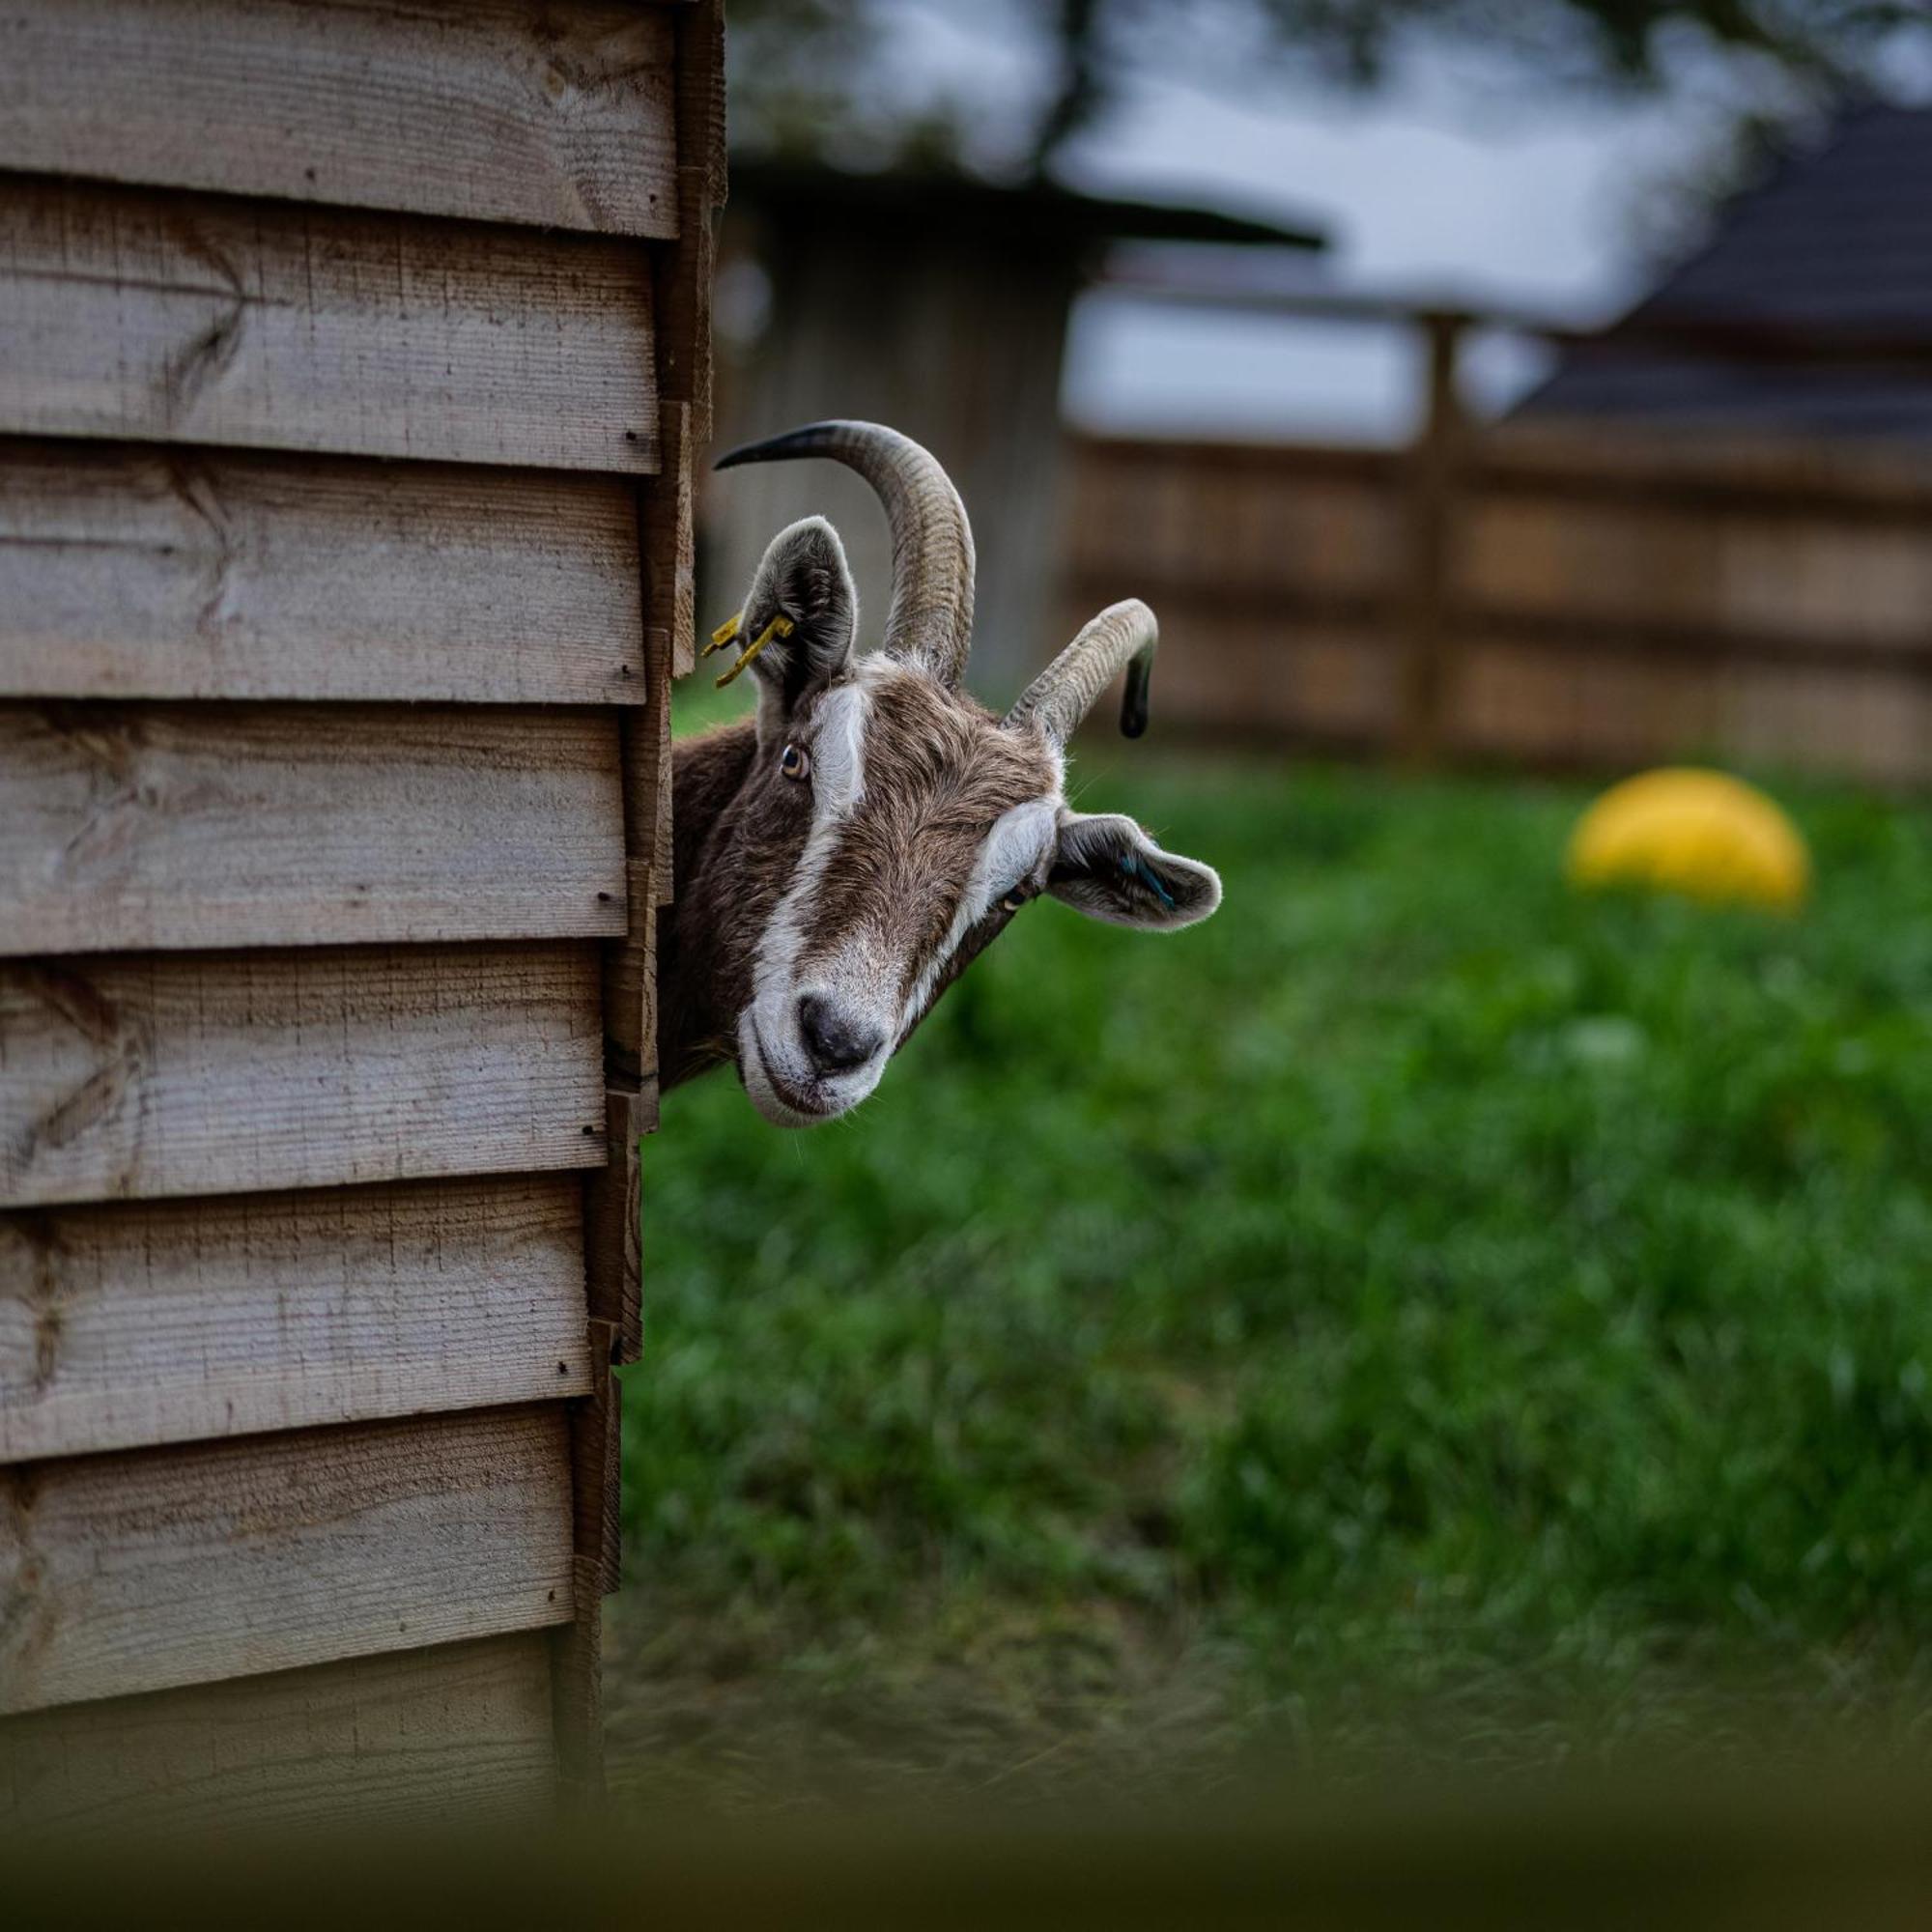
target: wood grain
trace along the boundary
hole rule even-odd
[[[573,1616],[571,1468],[565,1407],[552,1405],[19,1465],[0,1472],[0,1712],[28,1710],[567,1622]]]
[[[654,1080],[639,1091],[612,1090],[607,1094],[608,1166],[585,1179],[584,1216],[587,1254],[586,1301],[590,1318],[611,1325],[614,1350],[610,1359],[619,1366],[637,1362],[641,1351],[642,1139],[658,1125],[658,1090]]]
[[[251,1834],[386,1822],[542,1823],[555,1803],[555,1756],[552,1730],[550,1637],[538,1632],[518,1634],[48,1711],[0,1721],[0,1815],[14,1832],[52,1828],[115,1836],[191,1826],[199,1842],[222,1843]]]
[[[1927,526],[1794,515],[1790,510],[1703,512],[1681,501],[1656,505],[1564,495],[1553,487],[1542,496],[1501,494],[1473,504],[1461,558],[1459,592],[1488,614],[1562,624],[1577,622],[1640,629],[1675,626],[1715,655],[1732,639],[1768,655],[1783,640],[1809,646],[1828,664],[1835,650],[1904,661],[1932,645],[1932,547]]]
[[[695,551],[696,497],[694,469],[696,459],[696,440],[693,433],[691,404],[665,404],[660,411],[660,474],[642,496],[640,514],[646,622],[672,639],[669,675],[686,675],[694,668],[696,600]]]
[[[716,223],[727,193],[724,79],[724,29],[723,0],[698,0],[679,13],[675,24],[675,88],[677,238],[672,245],[655,251],[661,355],[659,376],[663,400],[690,405],[692,438],[700,446],[711,440],[713,415],[711,302],[716,262]]]
[[[1417,712],[1437,711],[1444,754],[1617,769],[1694,755],[1841,773],[1891,786],[1932,776],[1932,554],[1927,464],[1898,451],[1768,447],[1697,438],[1676,445],[1644,436],[1580,439],[1571,430],[1516,426],[1453,452],[1454,500],[1430,512],[1454,523],[1453,541],[1402,544],[1404,478],[1418,459],[1401,452],[1075,439],[1066,575],[1089,611],[1131,575],[1163,620],[1162,715],[1173,728],[1377,748],[1401,735],[1398,639],[1414,636],[1422,591],[1438,673],[1409,688],[1408,742],[1418,742]]]
[[[674,770],[668,701],[670,680],[679,673],[679,639],[687,660],[691,656],[695,608],[695,497],[690,474],[690,407],[678,404],[663,410],[667,453],[675,452],[676,465],[648,491],[643,526],[648,613],[656,620],[646,635],[646,668],[653,690],[667,694],[654,713],[647,708],[626,719],[624,748],[627,804],[627,838],[634,906],[648,900],[661,907],[674,901],[672,800]],[[652,968],[646,973],[645,1001],[651,1011],[649,1051],[654,1055],[655,1007],[653,940]]]
[[[62,703],[0,707],[0,953],[601,935],[625,931],[624,830],[617,722],[614,713],[338,707],[177,707]]]
[[[0,441],[0,696],[440,700],[640,705],[646,698],[635,486],[618,478],[97,444]]]
[[[346,1184],[444,1175],[601,1166],[606,1155],[597,950],[561,946],[448,949],[331,949],[304,954],[214,954],[0,966],[0,1206]]]
[[[461,462],[648,472],[656,466],[657,422],[649,266],[642,249],[623,242],[376,213],[355,213],[20,179],[0,199],[0,432],[211,443]]]
[[[605,1791],[601,1685],[602,1598],[619,1587],[620,1575],[621,1499],[621,1395],[615,1377],[603,1366],[591,1400],[569,1404],[574,1507],[573,1562],[575,1615],[570,1625],[552,1634],[554,1704],[560,1778],[565,1799],[580,1805],[600,1802]],[[593,1355],[604,1365],[615,1358],[616,1333],[611,1323],[595,1320],[589,1324]]]
[[[592,1373],[585,1334],[585,1261],[579,1183],[569,1175],[26,1211],[0,1215],[0,1463],[589,1394]]]
[[[0,74],[0,167],[663,239],[674,233],[671,20],[659,10],[592,0],[539,7],[516,0],[9,0]]]
[[[576,1580],[580,1610],[616,1590],[621,1581],[621,1390],[614,1376],[605,1365],[588,1401],[571,1405]],[[616,1360],[616,1333],[611,1323],[596,1321],[589,1324],[593,1355],[606,1365]]]
[[[671,800],[673,770],[669,725],[669,642],[667,632],[655,627],[646,634],[646,676],[654,703],[623,716],[622,755],[627,896],[631,919],[624,938],[606,952],[604,1003],[611,1069],[617,1083],[632,1088],[655,1077],[657,1066],[656,925],[657,906],[672,897]]]
[[[589,1612],[581,1609],[573,1624],[551,1633],[553,1711],[561,1808],[571,1812],[600,1811],[606,1799],[602,1667],[602,1605],[594,1599]]]

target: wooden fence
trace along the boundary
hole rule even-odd
[[[1455,343],[1467,318],[1417,315],[1430,344],[1432,410],[1413,448],[1393,450],[1081,438],[1073,446],[1066,545],[1067,624],[1128,590],[1157,610],[1165,641],[1155,706],[1169,727],[1438,756],[1613,767],[1690,755],[1815,770],[1888,783],[1932,781],[1932,455],[1520,425],[1478,433],[1455,400]],[[1679,330],[1671,338],[1731,353],[1800,353],[1794,342],[1757,343],[1748,332]],[[1827,341],[1814,354],[1855,353]]]
[[[0,70],[0,1830],[93,1823],[120,1833],[183,1812],[219,1829],[339,1816],[521,1814],[599,1781],[598,1603],[616,1578],[617,1420],[611,1371],[639,1346],[639,1136],[654,1123],[653,916],[669,894],[667,682],[690,652],[691,468],[709,432],[707,312],[713,208],[723,192],[719,8],[573,0],[15,0]]]

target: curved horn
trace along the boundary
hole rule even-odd
[[[884,640],[885,651],[922,665],[951,689],[960,682],[971,644],[976,553],[964,505],[940,464],[921,445],[891,428],[864,421],[830,420],[805,426],[777,437],[734,449],[716,461],[718,470],[747,463],[816,456],[840,462],[864,476],[881,498],[890,525],[893,552],[893,589]]]
[[[1064,747],[1102,692],[1124,667],[1128,668],[1120,724],[1123,735],[1137,739],[1147,727],[1150,679],[1159,633],[1154,613],[1143,601],[1129,599],[1109,607],[1092,619],[1024,692],[1003,722],[1010,728],[1036,723],[1056,746]]]

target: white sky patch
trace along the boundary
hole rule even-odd
[[[1486,299],[1590,325],[1619,313],[1651,279],[1634,218],[1643,185],[1684,164],[1719,126],[1736,94],[1739,72],[1683,34],[1666,54],[1672,84],[1649,96],[1564,90],[1503,65],[1473,44],[1411,46],[1381,88],[1357,95],[1281,64],[1234,63],[1235,85],[1143,78],[1110,117],[1067,149],[1062,173],[1079,188],[1266,214],[1325,228],[1332,242],[1325,256],[1291,258],[1328,288]],[[1093,296],[1076,309],[1062,398],[1069,418],[1095,429],[1392,441],[1410,434],[1420,387],[1415,348],[1393,330],[1354,329]],[[1049,86],[1037,18],[1019,0],[898,0],[894,10],[893,80],[907,99],[961,100],[1007,144]],[[1501,337],[1472,344],[1466,375],[1475,407],[1499,411],[1529,387],[1548,366],[1543,351]],[[1901,31],[1884,71],[1888,90],[1899,99],[1932,99],[1932,40]]]
[[[1305,209],[1331,238],[1327,254],[1283,266],[1309,285],[1492,300],[1589,324],[1612,316],[1640,291],[1644,272],[1630,227],[1634,152],[1657,166],[1700,130],[1670,100],[1569,102],[1567,113],[1497,112],[1479,125],[1445,76],[1423,68],[1377,97],[1287,96],[1243,106],[1179,86],[1145,87],[1114,127],[1083,145],[1073,171],[1084,187],[1185,193],[1210,206]],[[1423,381],[1414,337],[1395,328],[1339,326],[1089,296],[1077,307],[1062,400],[1072,420],[1109,430],[1187,428],[1258,437],[1289,435],[1390,442],[1411,434]],[[1470,368],[1473,404],[1496,410],[1516,400],[1548,367],[1542,352],[1498,338]]]

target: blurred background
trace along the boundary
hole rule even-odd
[[[1925,1761],[1932,1715],[1932,35],[1919,9],[1849,0],[734,0],[731,190],[716,291],[721,447],[829,413],[883,418],[926,441],[963,489],[980,552],[974,688],[1004,700],[1101,604],[1139,594],[1163,620],[1151,737],[1079,747],[1078,794],[1221,868],[1228,901],[1206,927],[1155,944],[1038,904],[953,991],[858,1117],[808,1135],[774,1134],[723,1078],[669,1094],[646,1174],[647,1356],[626,1384],[627,1576],[608,1647],[611,1782],[640,1801],[747,1807],[863,1795],[1203,1789],[1257,1760],[1326,1777],[1640,1762]],[[1604,781],[1674,761],[1746,774],[1783,803],[1809,845],[1816,886],[1795,915],[1566,885],[1565,841]],[[840,526],[870,611],[884,611],[885,526],[856,479],[815,464],[731,471],[702,504],[700,628],[729,615],[769,535],[810,510]],[[737,712],[700,676],[686,685],[680,730]]]

